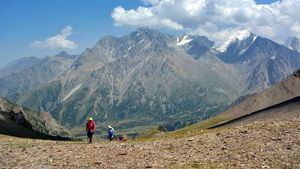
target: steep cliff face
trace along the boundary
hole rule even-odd
[[[1,120],[0,129],[0,133],[10,135],[22,137],[35,138],[51,139],[68,140],[72,137],[69,132],[57,123],[48,112],[39,113],[23,107],[13,104],[2,98],[0,98],[0,122]]]

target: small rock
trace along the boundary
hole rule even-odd
[[[271,167],[264,165],[260,167],[263,169],[269,169]]]
[[[283,139],[279,138],[271,138],[271,140],[276,141],[281,141]]]
[[[100,165],[103,163],[101,162],[95,162],[95,164]]]
[[[188,141],[193,141],[195,139],[193,138],[189,138]]]
[[[127,155],[127,152],[121,152],[123,153],[119,153],[118,155]]]
[[[238,133],[245,134],[249,132],[247,130],[243,130]]]
[[[228,148],[224,147],[221,147],[221,150],[226,150]]]

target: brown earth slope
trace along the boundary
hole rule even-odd
[[[283,120],[287,118],[292,117],[299,118],[300,116],[300,96],[289,100],[273,106],[267,108],[262,110],[257,111],[252,113],[222,124],[218,126],[214,126],[214,128],[219,127],[225,127],[231,126],[256,122],[261,121],[265,121],[269,119],[281,119]]]
[[[91,144],[80,142],[61,142],[24,139],[9,137],[0,135],[0,164],[1,168],[114,168],[118,169],[137,168],[169,168],[173,169],[196,168],[256,168],[262,168],[266,169],[271,168],[283,168],[296,169],[300,168],[300,118],[289,118],[287,119],[273,119],[226,128],[216,129],[212,129],[205,131],[196,131],[185,133],[183,137],[175,138],[161,138],[156,140],[143,142],[131,142],[123,143],[103,141]]]

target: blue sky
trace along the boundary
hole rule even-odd
[[[128,22],[119,19],[120,13],[114,10],[118,7],[125,10],[122,17],[126,19],[127,14],[131,14],[130,10],[139,11],[137,7],[142,6],[148,9],[156,5],[149,3],[157,0],[68,0],[0,0],[0,59],[1,57],[0,67],[15,59],[22,57],[27,57],[31,56],[42,57],[46,55],[53,55],[63,50],[73,54],[78,54],[88,47],[92,47],[100,38],[106,35],[122,36],[132,31],[137,27],[142,26],[150,26],[146,23],[131,21],[129,17]],[[163,25],[153,25],[153,27],[174,33],[197,30],[190,27],[185,28],[185,24],[177,24],[178,26],[173,29],[169,27],[170,21]],[[63,37],[64,47],[54,46],[50,47],[45,45],[46,40],[51,37],[59,38]],[[268,4],[276,0],[257,0],[257,3]],[[116,15],[112,17],[113,10]],[[138,15],[138,12],[132,14]],[[62,33],[64,29],[66,33]]]

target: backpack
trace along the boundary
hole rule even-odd
[[[112,129],[108,129],[108,134],[111,138],[114,134],[114,130]]]

